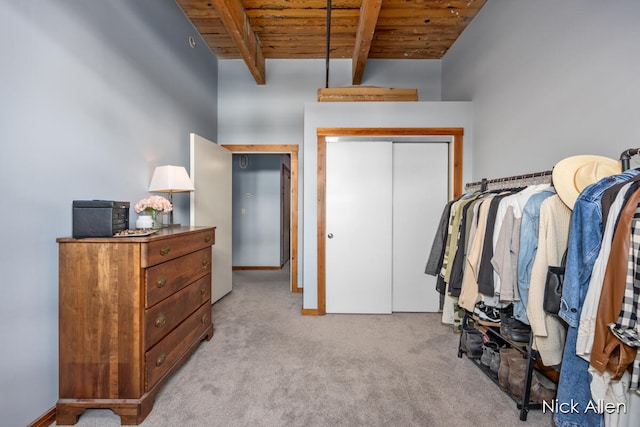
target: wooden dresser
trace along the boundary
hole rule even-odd
[[[119,415],[122,424],[140,424],[152,409],[156,394],[167,379],[186,361],[203,339],[210,340],[215,332],[211,318],[211,248],[215,239],[215,227],[170,227],[150,236],[75,239],[59,237],[59,368],[59,398],[56,408],[57,425],[75,424],[86,408],[107,408]]]

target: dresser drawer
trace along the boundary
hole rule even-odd
[[[210,246],[198,251],[146,269],[145,275],[146,293],[145,308],[149,308],[161,301],[200,277],[211,272],[211,266],[212,252]]]
[[[202,306],[155,346],[145,353],[145,375],[146,385],[145,389],[148,390],[171,368],[190,347],[197,344],[195,340],[211,327],[211,304],[207,301]]]
[[[214,245],[214,229],[172,237],[162,239],[152,240],[142,245],[141,266],[144,268],[158,264],[184,255],[197,250]]]
[[[189,285],[165,300],[145,312],[145,349],[149,349],[171,331],[202,304],[210,299],[211,275],[206,275],[195,282]]]

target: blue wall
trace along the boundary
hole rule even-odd
[[[247,154],[248,162],[246,168],[240,168],[239,161],[241,155],[233,154],[233,266],[266,266],[271,267],[280,266],[281,204],[280,188],[282,156],[278,154]]]
[[[189,132],[195,132],[215,141],[217,137],[217,61],[173,0],[20,0],[0,1],[0,59],[0,145],[0,217],[2,225],[0,255],[4,287],[0,305],[0,412],[3,426],[25,426],[53,407],[58,399],[58,263],[56,237],[71,235],[71,204],[74,199],[102,199],[130,201],[132,205],[145,196],[155,166],[166,164],[189,166]],[[175,222],[189,224],[189,194],[175,194]],[[188,36],[196,37],[196,48],[189,47]]]

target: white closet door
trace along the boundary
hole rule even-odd
[[[435,289],[436,278],[424,273],[428,253],[439,222],[442,208],[447,202],[448,184],[448,143],[393,143],[393,312],[438,312],[440,295]]]
[[[228,150],[211,141],[191,132],[190,137],[190,150],[191,176],[196,190],[191,193],[190,206],[190,219],[191,225],[200,226],[216,226],[215,243],[212,249],[212,303],[217,301],[232,290],[232,153]]]
[[[392,291],[392,144],[386,141],[359,142],[328,142],[326,150],[326,257],[325,261],[326,287],[326,313],[391,313]]]

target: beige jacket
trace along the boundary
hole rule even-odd
[[[538,248],[532,267],[530,285],[526,312],[534,335],[534,346],[538,351],[544,364],[550,366],[561,363],[566,333],[565,327],[559,318],[546,314],[543,309],[544,291],[547,273],[549,266],[559,266],[568,244],[569,227],[572,213],[556,194],[543,201],[540,208],[540,220],[538,244]]]
[[[487,222],[487,215],[491,200],[495,195],[487,195],[479,207],[477,225],[465,262],[465,267],[461,292],[459,298],[458,305],[468,311],[473,312],[478,296],[478,285],[477,278],[479,270]]]

